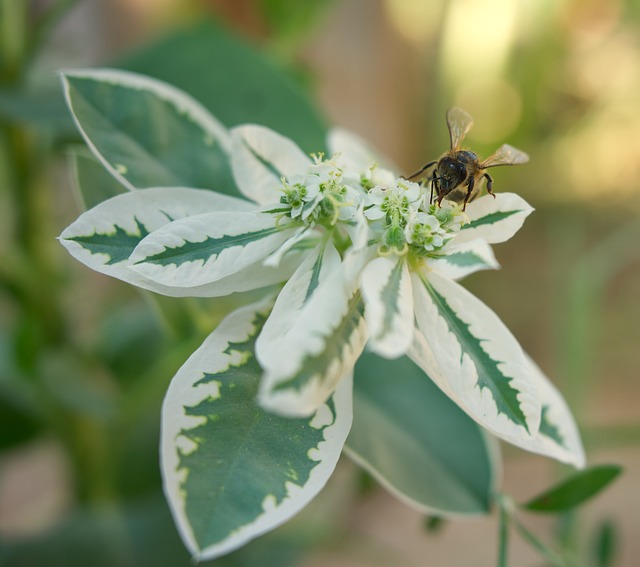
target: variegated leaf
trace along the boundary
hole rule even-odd
[[[282,342],[287,340],[287,336],[300,319],[302,310],[317,290],[320,284],[326,280],[329,274],[333,274],[340,266],[341,258],[332,243],[322,243],[307,255],[296,271],[284,286],[278,296],[273,309],[262,330],[256,342],[256,357],[264,364],[269,365],[274,352]]]
[[[447,279],[457,280],[461,279],[478,271],[490,269],[498,269],[499,265],[491,247],[485,240],[477,239],[459,244],[454,240],[451,245],[447,245],[442,251],[442,256],[428,259],[428,269],[436,272]]]
[[[517,445],[529,444],[539,430],[541,415],[541,404],[537,388],[531,376],[531,369],[517,341],[492,310],[458,284],[431,273],[427,279],[423,276],[413,275],[416,316],[419,331],[410,355],[436,383],[447,394],[476,421],[497,435]]]
[[[242,125],[231,130],[232,140],[231,165],[236,182],[242,193],[255,202],[262,204],[273,204],[279,202],[282,178],[300,174],[305,174],[311,162],[310,158],[303,153],[293,141],[263,126],[253,125]]]
[[[192,287],[206,284],[220,280],[264,259],[290,237],[295,229],[292,224],[282,221],[278,223],[273,215],[259,212],[213,212],[198,215],[175,221],[155,231],[142,240],[131,255],[129,264],[131,268],[147,278],[166,286],[177,287]]]
[[[369,347],[378,354],[387,358],[396,358],[406,353],[412,343],[414,332],[413,297],[409,269],[404,258],[379,257],[368,263],[361,275],[361,289],[365,304],[365,315],[369,336]]]
[[[500,243],[509,239],[520,229],[528,215],[534,210],[526,201],[516,194],[512,193],[497,193],[495,197],[487,195],[473,201],[467,205],[466,212],[470,222],[464,225],[456,236],[456,243],[461,243],[471,241],[475,239],[482,239],[489,243]]]
[[[245,211],[254,207],[248,202],[208,191],[184,188],[151,188],[143,191],[128,192],[107,200],[84,213],[61,234],[60,240],[74,258],[97,271],[151,291],[172,296],[193,296],[214,297],[265,286],[282,281],[294,270],[298,262],[296,255],[291,255],[277,268],[269,268],[256,264],[211,284],[187,288],[166,286],[149,279],[129,267],[129,257],[144,237],[173,221],[209,210]]]
[[[538,434],[527,448],[530,451],[554,458],[577,468],[585,468],[585,454],[577,426],[569,408],[558,390],[533,361],[527,356],[542,404],[541,422]]]
[[[352,429],[345,448],[348,455],[369,472],[386,488],[399,499],[423,513],[440,516],[476,515],[488,513],[500,477],[500,458],[496,442],[437,388],[418,367],[405,357],[390,361],[366,352],[360,358],[355,368],[354,385],[354,416]]]
[[[334,469],[351,425],[351,378],[347,376],[330,400],[311,417],[300,419],[282,418],[266,412],[255,403],[262,371],[255,358],[254,343],[269,311],[270,301],[238,309],[227,317],[180,369],[172,381],[163,404],[161,452],[164,488],[182,538],[198,560],[210,559],[227,553],[288,520],[307,504],[322,488]]]
[[[259,400],[263,407],[278,414],[296,417],[311,415],[329,397],[345,374],[349,374],[363,349],[366,339],[366,331],[363,314],[364,305],[356,284],[358,268],[355,264],[362,265],[364,257],[349,257],[326,273],[307,299],[291,325],[287,322],[288,332],[282,335],[279,340],[270,340],[268,349],[260,347],[259,360],[265,372],[261,386]],[[315,284],[308,283],[307,291]],[[273,327],[279,327],[276,321]]]
[[[185,186],[215,190],[223,193],[238,194],[230,171],[228,154],[230,147],[229,135],[226,129],[202,106],[185,93],[163,82],[124,71],[102,69],[65,71],[62,75],[63,86],[68,105],[79,129],[93,153],[98,157],[113,176],[129,189],[162,186]]]

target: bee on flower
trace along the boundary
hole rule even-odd
[[[89,147],[111,175],[128,190],[89,209],[61,233],[60,240],[72,256],[93,269],[156,293],[177,297],[216,297],[265,288],[265,299],[230,314],[176,374],[165,400],[163,430],[164,486],[185,540],[197,556],[209,558],[228,552],[291,517],[319,491],[333,469],[347,437],[352,420],[351,387],[355,364],[365,348],[391,360],[407,355],[431,381],[477,423],[496,436],[520,447],[582,467],[585,455],[572,417],[562,398],[494,312],[457,282],[476,271],[499,268],[491,246],[513,237],[533,208],[514,192],[484,196],[461,206],[442,197],[430,205],[426,187],[402,177],[357,136],[336,128],[327,137],[327,154],[306,155],[293,141],[265,127],[252,124],[227,129],[189,96],[158,81],[115,70],[71,72],[62,78],[69,107]],[[103,101],[83,99],[110,95],[106,114],[125,98],[134,108],[140,97],[146,97],[171,116],[171,124],[185,123],[185,133],[206,162],[212,149],[232,172],[235,196],[195,187],[143,185],[149,174],[143,159],[121,163],[127,152],[117,151],[103,130],[117,123],[93,114]],[[247,508],[230,498],[228,518],[239,518],[237,524],[219,527],[197,505],[212,464],[227,462],[214,456],[216,423],[228,408],[247,411],[248,429],[255,430],[257,416],[278,426],[270,439],[279,447],[278,431],[292,427],[285,464],[273,458],[271,485],[256,490]],[[290,460],[290,444],[306,435],[313,439]],[[241,436],[234,413],[224,434]],[[224,407],[225,399],[241,391],[247,395]],[[139,147],[125,139],[130,152]],[[285,465],[285,482],[278,476]]]

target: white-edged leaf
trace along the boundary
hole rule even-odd
[[[449,245],[445,246],[442,250],[442,257],[428,258],[428,268],[436,272],[445,278],[455,280],[461,279],[478,271],[490,269],[497,269],[500,267],[496,259],[491,246],[485,240],[477,239],[459,244],[455,240]]]
[[[223,193],[238,194],[229,167],[230,138],[227,129],[201,105],[184,92],[158,80],[124,71],[108,69],[64,70],[62,77],[64,92],[73,117],[88,146],[113,176],[130,189],[163,186],[185,186],[216,190]]]
[[[256,342],[256,356],[261,363],[268,365],[273,352],[282,342],[287,340],[287,334],[293,329],[301,315],[303,308],[315,293],[319,285],[325,281],[329,275],[339,270],[341,259],[333,244],[329,243],[318,245],[314,250],[307,254],[304,260],[279,293],[273,309],[262,330]]]
[[[385,159],[382,159],[378,153],[373,149],[358,135],[345,129],[339,128],[332,128],[329,132],[327,138],[327,143],[330,155],[336,155],[337,163],[342,167],[350,171],[360,174],[364,174],[370,170],[373,166],[381,166],[390,170],[397,171],[396,167]]]
[[[214,282],[231,275],[252,264],[262,261],[292,235],[294,229],[282,221],[278,224],[274,215],[257,212],[229,212],[225,211],[200,214],[172,222],[146,236],[134,250],[129,261],[130,267],[145,277],[163,285],[174,287],[192,287]]]
[[[354,381],[354,412],[353,425],[345,447],[348,455],[369,472],[396,497],[422,513],[444,517],[484,514],[489,512],[500,476],[500,459],[496,441],[484,431],[437,388],[414,363],[405,357],[390,361],[369,353],[364,353],[356,363]]]
[[[362,273],[361,280],[361,289],[365,304],[365,315],[369,336],[369,348],[378,354],[387,358],[396,358],[406,353],[412,343],[414,332],[414,316],[412,288],[408,266],[404,258],[378,257],[367,264]]]
[[[297,249],[298,247],[306,249],[313,246],[313,243],[321,238],[318,231],[316,231],[314,227],[302,226],[277,249],[265,259],[263,263],[265,266],[276,267],[280,264],[284,257],[293,250]]]
[[[551,457],[580,469],[585,467],[585,454],[577,425],[567,404],[558,390],[533,361],[527,356],[532,369],[532,375],[538,390],[542,405],[541,423],[538,434],[527,447],[530,451]]]
[[[95,270],[145,289],[172,296],[217,296],[264,286],[281,281],[292,271],[294,265],[287,261],[279,270],[250,265],[247,272],[236,278],[228,278],[213,285],[194,287],[187,290],[161,285],[145,277],[129,267],[129,257],[141,241],[149,234],[176,220],[199,214],[204,210],[223,211],[245,211],[254,207],[246,201],[204,190],[175,188],[150,188],[143,191],[128,192],[109,199],[82,214],[78,219],[62,232],[60,241],[74,258]],[[251,285],[257,277],[264,278],[262,285]]]
[[[301,419],[282,418],[266,412],[255,403],[262,371],[254,356],[254,342],[269,311],[270,300],[260,304],[244,307],[230,314],[187,361],[172,380],[163,404],[161,454],[164,489],[181,536],[196,559],[205,560],[225,554],[285,522],[297,513],[322,489],[335,467],[350,427],[352,418],[351,377],[347,375],[332,397],[312,417]]]
[[[231,130],[232,149],[231,154],[231,163],[234,177],[241,192],[247,197],[260,204],[269,204],[278,203],[282,186],[282,178],[300,174],[305,174],[311,162],[310,158],[303,153],[294,142],[266,127],[248,124],[236,127]]]
[[[522,226],[526,218],[534,209],[523,199],[519,195],[512,193],[497,193],[495,198],[488,194],[467,204],[466,213],[470,222],[464,225],[456,236],[455,243],[461,243],[480,238],[489,243],[501,243],[511,238]]]
[[[330,396],[343,376],[350,373],[366,342],[366,328],[363,315],[364,305],[357,287],[357,276],[365,261],[365,255],[351,254],[340,264],[328,271],[298,312],[298,316],[289,329],[279,340],[269,340],[270,349],[261,348],[258,359],[265,372],[261,385],[259,400],[262,407],[277,414],[294,417],[309,416]]]
[[[530,367],[518,342],[494,312],[458,284],[431,273],[428,279],[416,274],[412,275],[418,330],[410,355],[446,394],[474,419],[496,435],[520,446],[527,445],[538,432],[541,416],[541,404],[536,385],[532,379]]]

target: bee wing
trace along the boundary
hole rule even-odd
[[[469,131],[473,124],[473,119],[469,114],[460,108],[455,107],[448,110],[446,117],[448,127],[450,135],[450,148],[453,150],[459,148],[464,138]]]
[[[490,156],[479,165],[483,169],[500,165],[514,165],[527,163],[529,160],[528,154],[514,147],[507,144],[504,144],[499,148]]]

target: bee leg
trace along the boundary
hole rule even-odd
[[[430,206],[433,202],[434,192],[434,189],[437,195],[438,191],[437,178],[436,170],[434,170],[432,174],[431,190],[430,195],[430,200],[429,202]]]
[[[482,177],[485,177],[487,181],[487,192],[495,198],[495,195],[492,190],[493,183],[493,179],[492,178],[488,173],[484,173]]]
[[[406,176],[405,179],[410,180],[419,176],[425,171],[436,164],[438,160],[435,160],[428,163],[421,168],[421,169],[409,176]]]
[[[470,198],[475,185],[475,179],[472,175],[466,185],[467,187],[467,192],[464,198],[463,205],[463,209],[461,210],[465,211],[466,207],[467,204]]]

